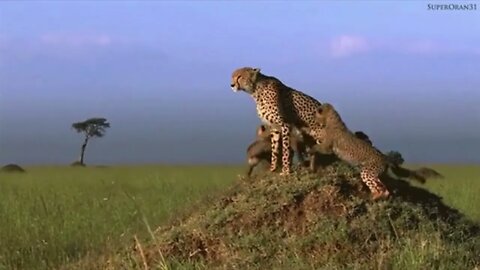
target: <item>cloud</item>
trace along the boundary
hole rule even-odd
[[[105,47],[111,45],[113,41],[112,37],[108,35],[104,34],[68,34],[52,33],[48,33],[40,36],[39,40],[42,44],[49,45],[60,46],[81,47],[96,46],[101,47]]]
[[[54,58],[73,59],[82,59],[90,57],[93,54],[113,49],[123,48],[127,46],[124,42],[107,34],[77,33],[45,33],[36,36],[24,37],[10,37],[0,35],[0,54],[4,62],[20,60],[33,59],[40,56],[48,55]]]
[[[468,54],[479,55],[480,49],[476,46],[471,46],[467,44],[456,44],[442,41],[427,39],[396,39],[368,38],[356,35],[351,35],[346,34],[334,37],[329,40],[329,55],[336,58],[348,57],[359,54],[381,52],[407,54],[412,55],[426,55],[449,54]]]
[[[330,51],[332,56],[337,57],[344,57],[360,53],[367,52],[370,48],[369,41],[368,43],[367,39],[359,36],[346,35],[342,35],[332,39],[330,43]]]
[[[123,38],[104,33],[93,33],[85,32],[81,33],[75,32],[65,32],[61,33],[51,32],[47,32],[39,35],[26,37],[16,37],[0,36],[0,52],[3,62],[16,61],[26,61],[40,57],[48,56],[52,59],[59,59],[77,61],[87,61],[99,56],[112,55],[111,51],[119,52],[133,50],[137,45]]]

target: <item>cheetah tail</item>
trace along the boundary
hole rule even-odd
[[[432,178],[443,178],[443,176],[439,173],[432,169],[424,167],[415,170],[411,170],[394,164],[390,164],[390,170],[397,176],[403,178],[405,178],[417,181],[421,183],[425,183],[427,179]]]
[[[444,176],[436,171],[430,168],[425,167],[421,167],[421,168],[414,170],[415,174],[425,178],[444,178]]]
[[[417,174],[414,170],[410,170],[397,165],[392,164],[389,166],[391,171],[398,177],[410,179],[422,183],[422,184],[426,182],[426,178],[421,175]]]

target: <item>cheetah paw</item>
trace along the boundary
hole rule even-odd
[[[375,201],[383,199],[387,199],[390,195],[389,191],[387,190],[386,190],[382,192],[377,192],[372,195],[372,200]]]

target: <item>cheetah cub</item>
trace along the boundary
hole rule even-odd
[[[334,107],[330,104],[324,102],[317,110],[315,116],[317,124],[311,127],[312,136],[317,140],[317,149],[324,153],[333,153],[340,159],[352,165],[360,168],[360,175],[362,180],[372,192],[372,199],[375,200],[386,198],[390,195],[389,191],[379,178],[384,173],[388,167],[388,162],[383,154],[368,142],[357,137],[354,133],[349,130]]]
[[[256,130],[256,139],[253,143],[248,146],[247,151],[247,158],[248,168],[247,175],[250,176],[254,168],[263,161],[270,162],[272,153],[271,148],[271,136],[273,136],[271,127],[264,125],[259,125]],[[304,138],[302,133],[295,129],[290,135],[291,147],[290,151],[292,156],[296,154],[298,160],[302,165],[305,164],[305,157],[307,154],[307,145]]]
[[[247,176],[250,177],[253,170],[261,161],[270,161],[271,157],[271,151],[270,134],[267,130],[266,125],[260,125],[256,131],[256,140],[248,146],[247,151],[247,161],[248,167]]]

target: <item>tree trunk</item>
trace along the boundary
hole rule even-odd
[[[85,165],[84,162],[84,156],[87,144],[88,144],[89,137],[87,136],[86,135],[83,145],[82,143],[81,151],[80,160],[79,160],[81,165]]]

